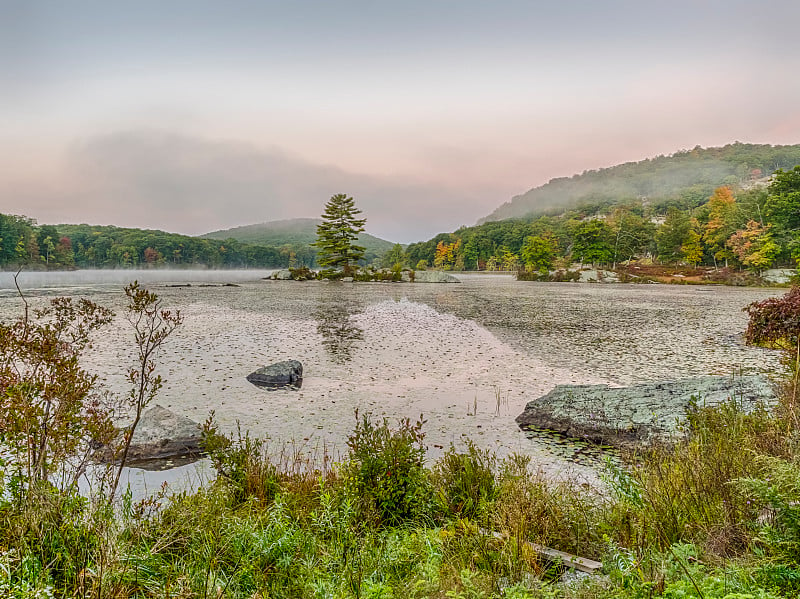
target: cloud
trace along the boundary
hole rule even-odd
[[[207,139],[153,130],[136,130],[98,136],[70,146],[58,176],[41,178],[47,185],[29,181],[13,196],[23,201],[20,211],[45,222],[85,222],[161,229],[193,235],[239,225],[295,217],[318,216],[329,196],[338,193],[352,194],[367,220],[367,231],[391,240],[406,242],[429,238],[437,232],[448,231],[462,224],[471,224],[503,200],[403,178],[362,175],[331,166],[310,163],[276,148],[262,148],[248,143]]]

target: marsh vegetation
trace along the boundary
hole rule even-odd
[[[520,388],[547,388],[559,377],[627,381],[674,372],[752,365],[777,372],[778,360],[765,349],[746,347],[738,337],[748,320],[740,307],[767,295],[759,290],[646,289],[622,286],[604,317],[592,312],[607,291],[554,288],[532,308],[531,287],[501,278],[484,283],[466,278],[464,285],[414,288],[409,298],[394,298],[395,289],[378,285],[356,291],[339,283],[259,282],[231,288],[159,287],[161,305],[180,309],[183,320],[157,358],[165,380],[158,398],[187,413],[218,411],[205,425],[205,443],[217,478],[196,490],[137,498],[125,492],[115,504],[102,492],[87,498],[44,477],[29,477],[15,453],[3,452],[0,503],[0,591],[10,597],[493,597],[790,597],[800,589],[797,443],[795,389],[788,386],[779,411],[744,414],[732,404],[691,414],[687,439],[614,461],[588,481],[514,427],[513,418],[527,398]],[[303,391],[267,393],[233,381],[240,367],[257,354],[265,360],[288,349],[308,355]],[[110,367],[138,354],[126,348],[121,326],[106,330],[80,351],[81,363],[100,372],[107,392],[118,392]],[[562,581],[562,567],[531,548],[530,542],[603,562],[603,575]],[[320,443],[282,444],[281,437],[314,429]],[[2,302],[4,323],[19,312],[19,302],[10,293]],[[126,296],[110,289],[96,295],[118,311]],[[634,316],[644,310],[650,329],[639,337]],[[5,376],[4,398],[20,383]],[[791,383],[798,364],[786,352]],[[47,304],[48,296],[33,295],[31,307]],[[318,328],[334,312],[335,326]],[[702,338],[696,338],[696,322],[705,323]],[[298,417],[324,411],[318,419]],[[458,339],[471,347],[451,347]]]

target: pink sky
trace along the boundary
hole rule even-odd
[[[367,218],[370,233],[406,243],[473,223],[513,196],[556,177],[692,147],[741,142],[783,144],[800,143],[800,42],[793,30],[800,14],[797,2],[679,1],[664,5],[618,0],[610,2],[406,2],[283,3],[143,2],[123,8],[106,2],[47,3],[35,1],[0,7],[0,53],[16,58],[0,68],[0,211],[28,215],[42,223],[81,222],[155,228],[191,234],[267,220],[318,215],[330,194],[352,194]]]

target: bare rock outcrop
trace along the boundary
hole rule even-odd
[[[635,446],[674,439],[681,435],[688,411],[697,406],[712,406],[731,400],[743,411],[750,412],[760,406],[771,406],[776,400],[775,392],[769,380],[761,375],[735,377],[708,376],[634,385],[629,387],[613,388],[606,385],[558,385],[550,393],[528,403],[523,413],[515,419],[522,429],[551,430],[575,438],[621,446]]]

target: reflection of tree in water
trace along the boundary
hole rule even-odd
[[[354,306],[339,304],[323,304],[314,312],[314,317],[317,321],[317,332],[323,337],[322,344],[334,362],[341,364],[352,360],[351,351],[357,341],[364,340],[364,331],[351,319],[357,310]]]

